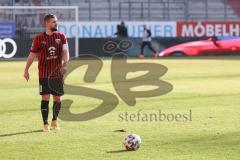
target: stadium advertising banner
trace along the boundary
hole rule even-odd
[[[222,21],[211,21],[207,22],[203,21],[195,22],[158,22],[154,21],[150,22],[131,22],[125,22],[128,29],[128,33],[129,37],[141,37],[143,29],[143,24],[147,24],[152,33],[153,37],[200,37],[223,36],[240,36],[240,21],[228,21],[230,22]],[[79,22],[76,26],[76,22],[59,22],[59,30],[67,35],[67,37],[73,37],[77,36],[80,38],[104,38],[115,37],[116,27],[120,22],[116,22],[103,21],[99,22]]]
[[[177,36],[180,37],[203,37],[222,36],[240,36],[240,22],[238,21],[233,21],[229,22],[223,21],[214,21],[210,22],[177,22]]]
[[[143,24],[146,24],[151,31],[154,45],[157,49],[155,50],[161,51],[170,47],[187,42],[196,42],[192,47],[202,46],[202,43],[210,43],[205,45],[206,46],[213,47],[207,49],[203,54],[207,53],[210,54],[209,50],[215,54],[221,53],[222,54],[232,54],[239,53],[239,47],[234,46],[235,44],[239,44],[239,40],[240,34],[240,22],[236,21],[226,22],[220,21],[210,22],[125,22],[128,29],[129,38],[126,40],[131,41],[132,46],[127,53],[131,56],[137,56],[141,51]],[[71,57],[75,56],[75,37],[81,38],[78,43],[79,49],[78,54],[84,54],[89,53],[100,56],[111,56],[110,54],[103,52],[103,46],[108,41],[113,41],[117,44],[123,40],[115,37],[117,25],[121,22],[80,22],[76,24],[75,22],[59,22],[59,31],[65,33],[68,39]],[[32,43],[32,38],[17,38],[19,37],[11,38],[15,33],[15,25],[12,23],[0,23],[0,32],[2,37],[0,39],[0,58],[16,58],[27,57]],[[219,38],[210,40],[208,37],[212,37],[215,36]],[[182,50],[182,53],[188,55],[188,51]],[[168,55],[173,52],[164,52],[164,55]],[[222,41],[227,38],[227,39],[231,38],[233,40]],[[193,55],[201,55],[195,51]],[[216,46],[225,46],[225,48],[218,47]],[[210,41],[200,41],[208,39]],[[228,45],[224,42],[230,43]]]
[[[63,32],[68,37],[73,37],[77,36],[81,38],[100,38],[115,37],[115,34],[117,30],[116,26],[120,23],[118,22],[108,22],[110,21],[103,22],[105,21],[97,22],[91,22],[87,21],[89,22],[79,22],[76,26],[76,22],[59,22],[59,31]],[[153,38],[154,37],[176,37],[176,22],[135,22],[131,21],[133,22],[125,22],[126,25],[128,29],[128,33],[129,37],[140,37],[142,36],[143,28],[143,24],[146,24],[149,28],[151,30]]]
[[[15,37],[15,23],[13,22],[0,22],[0,37],[12,37],[10,38]]]

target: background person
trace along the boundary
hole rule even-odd
[[[143,33],[141,48],[141,52],[139,56],[139,58],[144,58],[144,49],[146,46],[154,53],[154,57],[157,57],[158,56],[158,52],[152,47],[151,42],[152,41],[151,36],[152,35],[150,30],[148,29],[146,25],[143,25],[144,30]]]

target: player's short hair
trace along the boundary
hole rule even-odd
[[[52,14],[47,14],[46,16],[45,14],[44,21],[45,22],[52,18],[57,18],[56,15]]]

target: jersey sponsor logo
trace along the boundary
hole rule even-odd
[[[56,49],[54,46],[50,46],[52,47],[49,47],[48,52],[49,50],[50,55],[55,55]]]
[[[15,53],[16,55],[17,49],[17,45],[16,43],[13,39],[7,38],[3,39],[0,39],[0,59],[1,57],[6,58],[10,58],[14,57]],[[12,51],[9,53],[7,53],[7,45],[8,47],[7,43],[11,44],[12,48]]]
[[[50,46],[48,49],[49,55],[51,56],[47,57],[47,60],[54,59],[58,58],[57,57],[56,53],[55,55],[56,51],[56,48],[54,46]]]

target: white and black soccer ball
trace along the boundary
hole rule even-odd
[[[129,151],[137,150],[140,146],[141,144],[141,139],[139,135],[135,134],[129,134],[124,140],[123,145],[124,143],[125,148]]]

